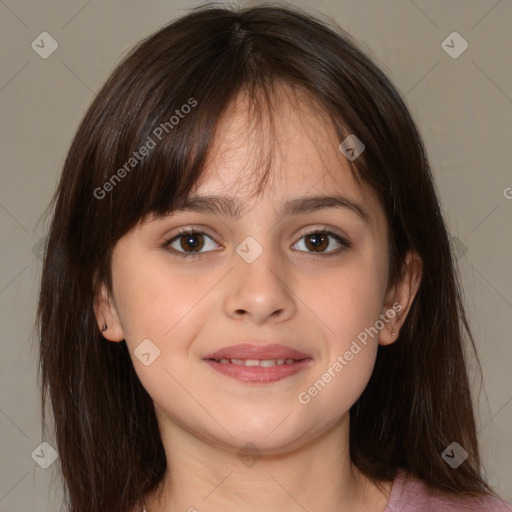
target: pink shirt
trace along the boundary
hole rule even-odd
[[[431,488],[425,481],[409,476],[407,479],[407,474],[405,470],[400,470],[395,479],[392,486],[388,503],[383,512],[512,512],[512,505],[505,502],[489,496],[484,498],[475,499],[465,502],[460,499],[446,496],[436,489]],[[143,507],[141,512],[147,512]]]
[[[431,487],[424,481],[419,479],[407,474],[404,470],[400,470],[393,483],[388,503],[383,512],[512,512],[512,506],[503,501],[489,496],[484,498],[475,499],[467,501],[449,496]]]

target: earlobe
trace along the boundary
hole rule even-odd
[[[102,283],[93,305],[95,315],[99,330],[104,338],[113,342],[119,342],[124,340],[124,333],[114,304],[110,294],[105,284]]]
[[[383,328],[379,334],[379,345],[388,345],[399,339],[399,333],[415,298],[421,282],[423,264],[419,255],[414,251],[409,251],[406,256],[401,279],[388,291],[385,302],[383,312],[388,319]]]

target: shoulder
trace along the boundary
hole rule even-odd
[[[442,492],[429,486],[427,482],[402,469],[397,475],[392,486],[388,504],[384,512],[512,512],[512,505],[491,496],[469,499],[458,498]]]

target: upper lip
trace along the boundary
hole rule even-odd
[[[260,345],[248,343],[243,343],[222,348],[205,356],[204,359],[257,359],[261,360],[282,359],[301,359],[310,358],[311,356],[280,344],[272,344]]]

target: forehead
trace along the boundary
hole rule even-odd
[[[228,196],[238,198],[235,205],[238,216],[254,209],[262,198],[274,205],[283,205],[292,198],[323,196],[341,196],[356,205],[363,203],[371,224],[384,214],[377,196],[369,186],[356,180],[350,163],[338,147],[341,142],[326,112],[314,99],[302,93],[283,86],[276,89],[269,103],[241,94],[237,96],[220,120],[217,129],[202,176],[191,192],[191,196]],[[264,186],[260,186],[265,173]]]

